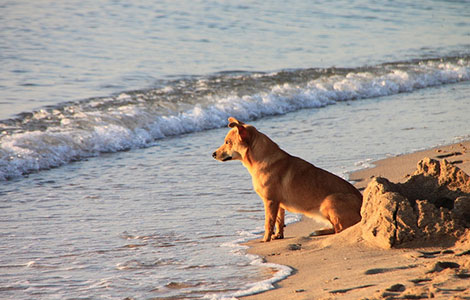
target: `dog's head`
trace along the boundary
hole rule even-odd
[[[217,149],[212,155],[216,159],[220,161],[237,160],[242,160],[247,151],[250,139],[252,126],[246,124],[232,117],[228,119],[229,123],[228,125],[231,129],[225,137],[224,144]]]

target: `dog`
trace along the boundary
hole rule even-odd
[[[362,195],[355,187],[345,180],[335,175],[317,167],[300,158],[292,156],[280,148],[275,142],[252,126],[230,117],[228,125],[231,129],[226,136],[223,144],[211,155],[217,160],[221,161],[240,160],[252,176],[252,182],[254,189],[264,202],[265,214],[265,230],[263,242],[284,238],[284,220],[285,210],[295,213],[301,213],[309,217],[326,219],[333,227],[314,232],[312,235],[320,235],[337,233],[355,224],[361,220],[360,210],[362,203]]]

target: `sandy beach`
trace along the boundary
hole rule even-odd
[[[287,226],[285,239],[266,243],[255,240],[248,242],[249,252],[264,257],[266,261],[292,267],[294,271],[292,275],[276,284],[275,289],[259,294],[242,298],[245,299],[424,299],[428,298],[441,299],[470,299],[470,236],[468,232],[452,245],[436,242],[430,247],[403,247],[384,249],[371,244],[362,238],[360,223],[336,235],[317,237],[308,236],[312,231],[323,225],[304,217],[300,222]],[[426,157],[441,161],[445,160],[470,175],[470,141],[467,141],[381,160],[374,163],[375,167],[351,173],[350,178],[362,192],[372,178],[376,176],[384,177],[393,182],[406,182],[416,169],[418,162]]]

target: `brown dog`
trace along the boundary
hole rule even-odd
[[[362,194],[348,182],[333,174],[316,167],[301,159],[288,154],[269,138],[254,127],[243,123],[232,117],[228,119],[230,130],[225,139],[225,143],[212,154],[214,158],[221,161],[236,160],[241,160],[243,164],[251,174],[253,186],[258,195],[263,199],[265,210],[265,232],[263,241],[267,242],[272,239],[283,239],[283,234],[285,209],[291,212],[304,214],[310,217],[322,217],[330,222],[333,228],[316,232],[316,234],[326,234],[337,233],[355,224],[361,220],[360,211],[362,203]],[[277,230],[273,236],[275,225]]]

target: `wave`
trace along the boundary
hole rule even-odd
[[[271,73],[249,72],[224,72],[205,77],[196,76],[159,82],[157,87],[146,90],[125,92],[108,97],[86,99],[79,102],[69,102],[28,113],[23,113],[12,119],[0,121],[0,180],[6,180],[41,170],[60,166],[66,163],[105,153],[151,146],[157,140],[167,137],[226,126],[228,117],[233,116],[241,120],[248,121],[268,116],[280,115],[306,108],[318,108],[344,101],[379,97],[418,90],[423,88],[470,80],[470,56],[461,56],[388,63],[379,65],[356,68],[319,68],[288,70]]]

